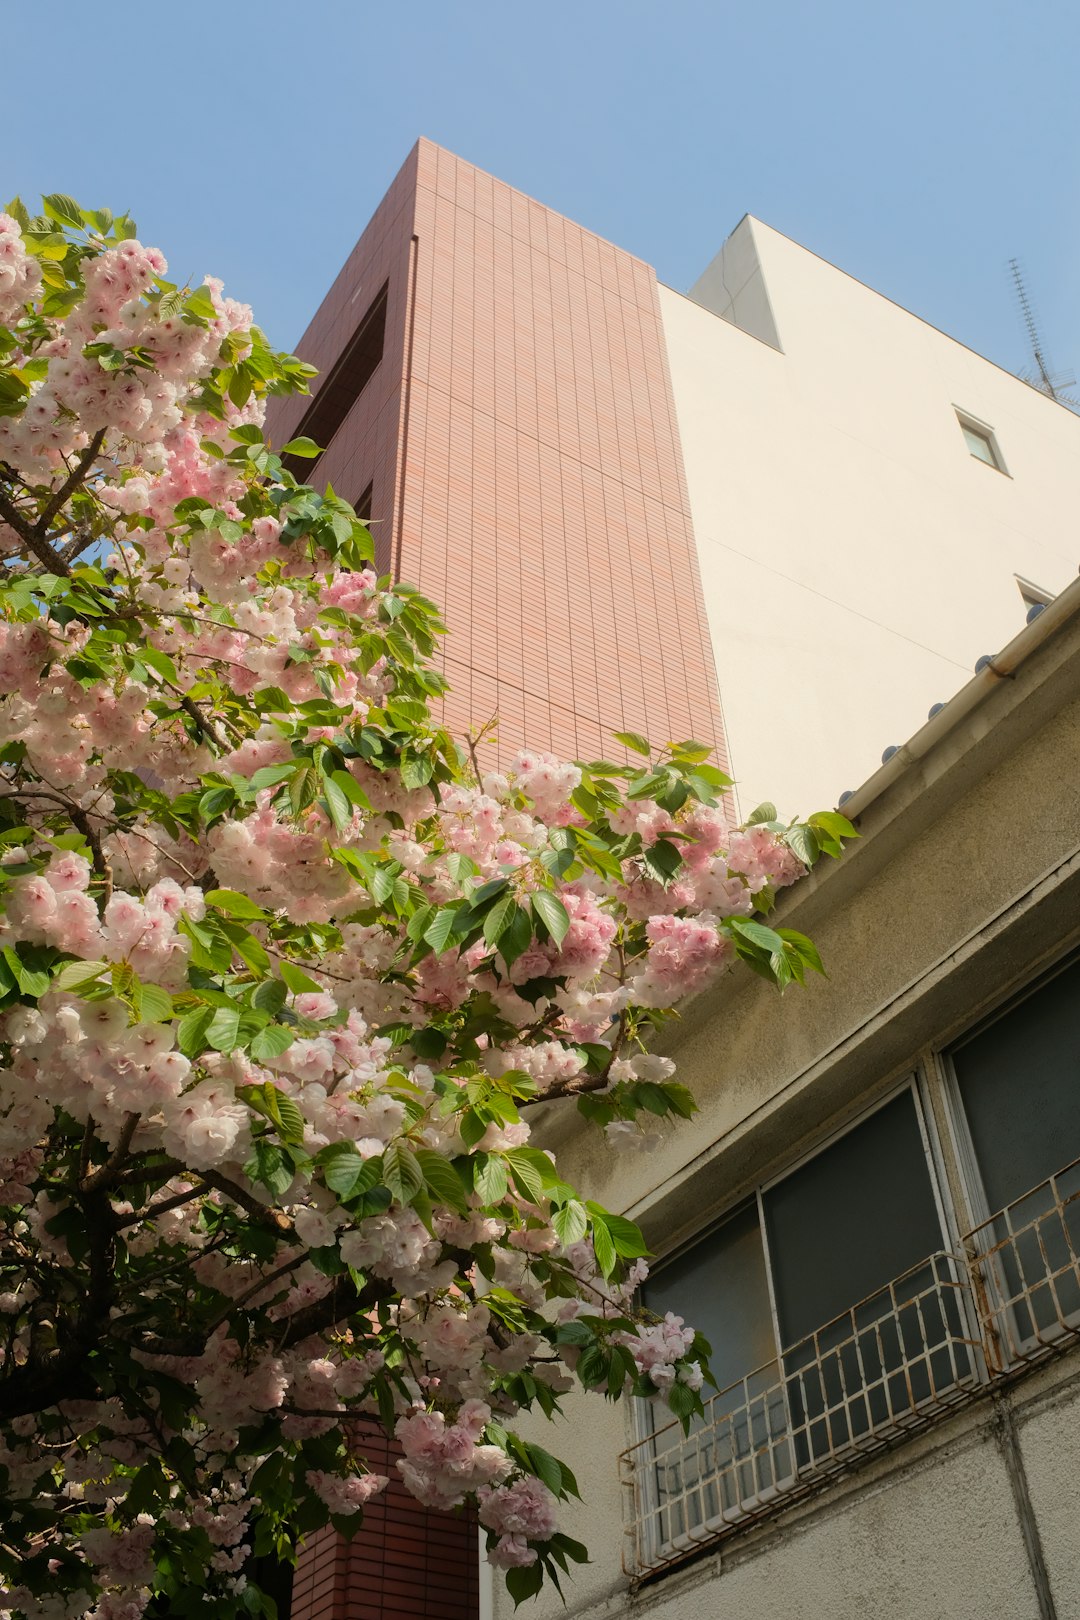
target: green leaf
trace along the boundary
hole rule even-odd
[[[479,869],[476,863],[468,856],[458,852],[453,852],[446,857],[445,866],[452,879],[460,885],[479,874]]]
[[[534,1443],[524,1447],[528,1462],[532,1471],[556,1497],[561,1497],[563,1490],[563,1470],[559,1461],[543,1448]]]
[[[124,1517],[131,1518],[149,1510],[169,1495],[169,1488],[159,1461],[155,1458],[142,1466],[130,1481],[123,1502]]]
[[[813,829],[806,824],[796,824],[788,829],[784,835],[784,840],[799,859],[808,867],[813,867],[821,852],[821,847]]]
[[[294,774],[300,762],[294,759],[290,761],[263,767],[254,772],[250,780],[251,788],[258,791],[277,784]]]
[[[279,454],[296,456],[305,459],[315,459],[323,453],[323,449],[309,438],[301,436],[291,440],[282,447]]]
[[[751,826],[762,823],[775,822],[778,818],[778,813],[775,804],[765,801],[757,806],[748,819],[746,824]]]
[[[592,1223],[593,1247],[598,1268],[604,1278],[609,1278],[615,1269],[616,1261],[616,1248],[605,1219],[594,1215]]]
[[[282,979],[293,994],[299,994],[307,992],[320,992],[322,988],[310,975],[295,963],[284,959],[279,965],[279,971]]]
[[[177,1043],[181,1052],[189,1058],[195,1057],[204,1050],[206,1043],[206,1033],[215,1011],[211,1006],[202,1005],[191,1010],[180,1019],[177,1026]]]
[[[805,935],[794,930],[780,927],[777,932],[787,945],[795,950],[804,963],[814,971],[825,976],[825,971],[819,953],[811,940]]]
[[[214,1012],[205,1032],[205,1039],[212,1048],[221,1052],[230,1052],[238,1045],[240,1028],[240,1011],[234,1007],[219,1007]]]
[[[702,1408],[700,1396],[687,1385],[675,1381],[669,1388],[665,1395],[665,1402],[675,1417],[681,1421],[685,1433],[689,1433],[690,1418],[700,1412]]]
[[[423,939],[437,955],[445,950],[454,928],[458,913],[457,906],[439,908],[424,931]]]
[[[541,1591],[544,1577],[544,1567],[538,1558],[535,1564],[522,1567],[514,1567],[506,1570],[504,1579],[507,1590],[514,1602],[515,1609],[528,1599],[534,1597]]]
[[[321,1149],[316,1158],[326,1186],[340,1198],[346,1200],[368,1191],[378,1184],[381,1174],[381,1159],[363,1159],[352,1142],[338,1142]]]
[[[508,969],[527,950],[533,939],[533,926],[528,912],[519,905],[515,905],[513,913],[499,940],[499,951]]]
[[[161,1023],[168,1021],[173,1015],[174,1008],[171,994],[160,986],[143,983],[138,986],[136,997],[139,1018],[144,1022]]]
[[[274,1092],[280,1133],[287,1142],[299,1145],[303,1143],[305,1124],[301,1110],[293,1100],[269,1084],[265,1089]]]
[[[493,1205],[499,1204],[506,1196],[508,1184],[508,1173],[505,1161],[495,1154],[479,1155],[480,1161],[474,1175],[474,1190],[484,1204]]]
[[[258,1085],[238,1087],[237,1094],[242,1100],[273,1123],[284,1141],[298,1145],[302,1145],[304,1132],[304,1119],[298,1106],[276,1086],[271,1081]]]
[[[49,973],[42,968],[33,966],[35,948],[22,945],[22,957],[11,947],[5,947],[3,953],[4,958],[13,975],[22,994],[38,999],[49,991],[51,981]]]
[[[401,781],[409,791],[414,791],[426,785],[431,779],[433,772],[433,762],[429,755],[420,755],[410,752],[402,755],[400,766]]]
[[[216,311],[210,291],[204,284],[197,288],[186,298],[184,306],[186,311],[202,319],[210,320],[216,318]]]
[[[372,807],[368,796],[348,770],[338,769],[333,772],[330,779],[342,792],[352,805],[364,810],[370,811]]]
[[[484,918],[483,937],[488,944],[495,945],[509,926],[518,908],[516,899],[512,891],[500,897]]]
[[[244,1164],[244,1173],[251,1181],[265,1185],[276,1196],[281,1197],[288,1191],[295,1177],[295,1169],[280,1148],[261,1137],[254,1143],[251,1158]]]
[[[569,928],[569,916],[561,900],[548,890],[538,890],[531,893],[530,900],[534,915],[541,921],[556,947],[561,944]]]
[[[463,1215],[467,1211],[466,1189],[460,1176],[451,1163],[441,1154],[429,1149],[416,1149],[415,1160],[423,1174],[423,1178],[436,1203],[443,1204]]]
[[[25,231],[30,228],[30,216],[20,197],[15,196],[6,206],[5,210],[19,225],[21,230]]]
[[[651,748],[647,739],[640,734],[628,732],[617,732],[613,734],[616,741],[631,750],[642,755],[647,758],[651,757]]]
[[[536,1150],[514,1149],[504,1155],[516,1185],[523,1196],[533,1203],[538,1204],[543,1202],[545,1194],[545,1179],[540,1168],[536,1165],[533,1155]]]
[[[58,193],[42,197],[42,201],[44,213],[57,223],[78,229],[82,228],[84,223],[83,212],[74,199],[67,195]]]
[[[600,1219],[610,1236],[617,1254],[623,1257],[632,1259],[650,1254],[639,1228],[625,1217],[601,1210],[591,1203],[586,1206],[594,1220]]]
[[[726,925],[730,930],[756,946],[771,953],[778,952],[783,953],[783,942],[781,936],[773,930],[754,920],[736,917],[728,920]]]
[[[251,998],[253,1007],[274,1017],[284,1005],[287,999],[287,991],[285,986],[280,980],[268,979],[258,985]]]
[[[267,917],[266,911],[242,893],[229,889],[213,889],[206,894],[206,901],[231,916],[249,920],[265,921]]]
[[[683,862],[681,852],[677,846],[669,840],[661,838],[650,846],[642,850],[640,859],[648,874],[666,887],[681,869]]]
[[[836,838],[857,838],[861,836],[850,821],[838,811],[816,812],[808,818],[810,826],[824,830]]]
[[[553,1213],[551,1220],[551,1224],[561,1243],[567,1248],[578,1242],[585,1236],[587,1229],[587,1218],[584,1206],[578,1200],[572,1200]]]
[[[142,644],[139,648],[139,657],[142,663],[151,669],[167,682],[174,686],[180,685],[179,676],[173,659],[159,649]]]
[[[350,801],[334,777],[324,775],[322,779],[323,796],[332,821],[339,831],[343,831],[351,825],[353,812]]]
[[[272,1023],[257,1032],[252,1039],[250,1047],[250,1055],[256,1062],[265,1063],[271,1061],[284,1053],[293,1043],[296,1038],[296,1030],[285,1025]]]
[[[424,1177],[415,1155],[403,1142],[397,1141],[390,1144],[383,1156],[382,1181],[401,1204],[409,1204],[424,1187]]]
[[[406,936],[411,942],[416,943],[423,939],[425,931],[434,915],[435,907],[429,904],[422,904],[410,917],[406,930]]]
[[[67,963],[56,976],[53,982],[55,988],[73,994],[78,994],[83,990],[100,981],[103,975],[111,965],[102,961],[79,961]]]

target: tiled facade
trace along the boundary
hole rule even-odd
[[[385,280],[389,293],[384,359],[330,444],[314,475],[352,500],[373,480],[373,519],[380,565],[423,588],[447,613],[448,725],[459,734],[498,714],[502,756],[524,745],[582,759],[610,755],[613,730],[638,730],[661,742],[693,736],[724,749],[653,269],[425,140],[413,150],[298,347],[325,375]],[[299,429],[308,401],[293,399],[274,410],[269,431],[280,442]]]
[[[695,737],[726,759],[654,274],[649,266],[423,139],[408,158],[297,348],[327,378],[385,283],[388,291],[383,358],[333,436],[310,476],[355,503],[369,484],[378,567],[420,587],[445,609],[449,632],[442,652],[451,686],[444,719],[458,737],[499,714],[497,758],[526,746],[580,759],[619,756],[610,733],[636,730],[659,742]],[[397,1484],[392,1459],[371,1458],[395,1483],[366,1509],[363,1530],[351,1545],[326,1530],[303,1545],[294,1583],[291,1620],[472,1620],[477,1611],[477,1532],[472,1520],[423,1511]],[[312,400],[275,401],[267,434],[278,445],[303,430]]]

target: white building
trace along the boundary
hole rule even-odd
[[[701,575],[731,761],[743,814],[767,797],[786,815],[823,808],[867,778],[888,746],[897,744],[967,680],[980,656],[995,654],[1022,627],[1029,603],[1054,596],[1076,577],[1080,554],[1080,417],[748,215],[686,297],[660,286],[660,303]]]
[[[653,1155],[625,1158],[553,1104],[543,1130],[565,1174],[641,1224],[657,1255],[646,1303],[683,1314],[711,1337],[720,1391],[688,1440],[676,1426],[654,1434],[648,1413],[581,1394],[570,1398],[566,1421],[542,1440],[576,1470],[585,1500],[567,1518],[594,1561],[577,1572],[566,1603],[542,1597],[533,1613],[584,1620],[877,1620],[1071,1620],[1080,1610],[1080,772],[1080,585],[1077,580],[858,791],[848,805],[864,836],[849,854],[784,894],[777,916],[816,937],[831,977],[784,998],[740,971],[689,1004],[668,1047],[702,1109]],[[511,1605],[495,1593],[493,1614],[509,1616]]]

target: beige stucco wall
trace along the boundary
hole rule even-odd
[[[768,227],[747,218],[724,248],[739,272],[729,313],[757,331],[774,319],[781,352],[679,293],[660,288],[661,308],[700,563],[730,750],[744,813],[767,797],[786,815],[829,806],[872,774],[886,745],[902,743],[922,723],[930,706],[953,695],[981,655],[995,652],[1022,627],[1025,611],[1014,575],[1057,593],[1076,575],[1080,552],[1080,419]],[[957,406],[994,428],[1011,476],[1005,477],[969,454],[956,419]],[[718,299],[706,273],[695,294]]]
[[[863,841],[841,863],[822,870],[783,897],[782,921],[813,933],[830,976],[779,1000],[761,981],[739,971],[689,1005],[667,1044],[701,1109],[650,1156],[614,1156],[600,1137],[552,1109],[540,1130],[566,1176],[607,1205],[633,1215],[660,1256],[871,1101],[1080,934],[1080,626],[1070,625],[1047,641],[968,718],[863,812]],[[568,1598],[569,1615],[607,1620],[640,1612],[659,1617],[782,1620],[1034,1620],[1040,1613],[995,1415],[1002,1406],[1012,1412],[1059,1619],[1080,1614],[1080,1352],[1018,1380],[1006,1395],[977,1403],[806,1502],[722,1543],[719,1553],[630,1593],[620,1565],[624,1538],[616,1455],[635,1437],[629,1407],[579,1395],[569,1398],[565,1420],[525,1428],[577,1470],[585,1501],[563,1511],[565,1528],[588,1544],[594,1563],[576,1573]],[[529,1612],[545,1617],[565,1613],[556,1597],[544,1597]],[[496,1582],[495,1616],[513,1612]]]

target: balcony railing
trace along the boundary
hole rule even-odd
[[[959,1254],[938,1253],[783,1353],[783,1357],[711,1397],[687,1436],[677,1422],[657,1429],[619,1458],[627,1508],[624,1566],[630,1575],[648,1575],[784,1505],[821,1489],[833,1477],[985,1392],[1023,1366],[1059,1351],[1080,1337],[1080,1165],[1079,1160],[971,1232]]]

